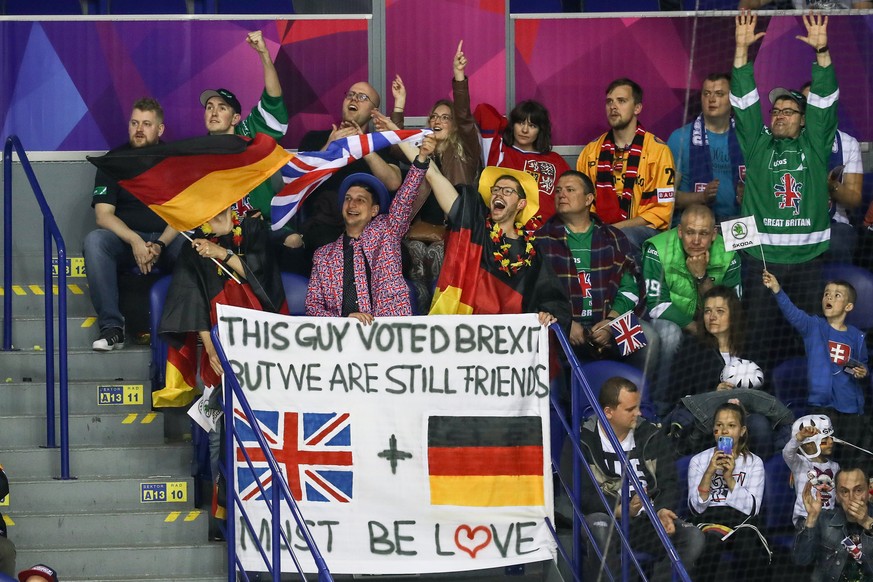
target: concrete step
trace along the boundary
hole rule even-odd
[[[193,506],[194,490],[193,477],[176,475],[165,479],[150,479],[143,477],[56,480],[52,479],[24,480],[9,472],[10,483],[9,506],[2,508],[4,514],[33,516],[43,514],[65,513],[71,515],[82,513],[96,513],[101,511],[122,512],[126,511],[132,513],[154,511],[156,507],[170,511],[190,510]],[[183,502],[152,503],[143,502],[142,484],[150,485],[168,482],[185,482],[187,500]],[[150,491],[154,487],[145,487]]]
[[[105,377],[111,371],[115,371],[118,375],[111,375],[116,380],[133,380],[148,377],[148,368],[151,357],[149,349],[144,346],[127,346],[123,349],[104,353],[97,353],[90,349],[68,349],[68,377],[72,379],[85,379],[95,377]],[[46,355],[44,351],[28,350],[0,352],[0,370],[3,370],[2,375],[10,382],[24,381],[28,378],[32,381],[45,381]],[[55,369],[57,369],[57,358],[55,354]]]
[[[16,564],[31,564],[42,563],[49,564],[61,574],[64,581],[77,580],[136,580],[141,581],[161,579],[171,580],[204,579],[221,576],[226,580],[226,545],[222,543],[191,544],[174,546],[134,545],[123,547],[102,548],[76,547],[67,542],[62,549],[50,548],[18,549]]]
[[[150,381],[144,376],[137,381],[117,382],[110,378],[93,380],[68,381],[68,399],[70,414],[139,413],[146,413],[150,411]],[[10,382],[0,384],[0,410],[5,415],[35,415],[44,417],[46,405],[45,383],[36,382]],[[56,407],[60,401],[56,380],[55,395]],[[109,370],[100,370],[105,374]]]
[[[164,443],[164,432],[163,415],[156,412],[144,412],[143,414],[103,413],[84,415],[75,414],[69,416],[69,429],[72,443],[76,446],[97,446],[158,445]],[[3,428],[3,447],[14,448],[37,447],[46,444],[46,427],[43,415],[0,416],[0,424]],[[56,431],[60,431],[60,422],[56,421]]]
[[[13,309],[13,317],[34,317],[45,316],[45,287],[41,275],[32,277],[17,277],[14,272],[12,287],[8,291],[0,283],[0,296],[5,296],[7,292],[11,293]],[[83,317],[95,314],[90,298],[86,278],[73,278],[67,277],[66,294],[68,316]],[[57,317],[57,279],[53,279],[52,292],[55,302],[55,313]]]
[[[34,349],[34,345],[45,348],[45,317],[14,317],[12,323],[12,341],[13,347],[24,349]],[[68,314],[67,322],[68,346],[78,349],[84,349],[89,348],[93,342],[100,335],[95,316],[72,316]],[[55,313],[53,329],[55,334],[55,342],[57,342],[58,326],[57,313]]]
[[[126,513],[90,513],[70,515],[59,514],[45,515],[24,515],[11,512],[7,515],[14,521],[14,525],[9,527],[9,534],[18,548],[54,548],[68,546],[73,539],[77,547],[105,548],[129,545],[132,539],[138,544],[151,545],[181,545],[201,541],[206,542],[208,534],[208,512],[191,508],[190,504],[166,504],[166,508],[148,512]],[[170,505],[182,505],[172,509]],[[124,532],[123,537],[117,534]]]
[[[70,453],[70,466],[74,477],[81,478],[94,478],[98,477],[117,478],[136,476],[150,477],[157,476],[186,476],[191,474],[192,448],[191,443],[134,446],[120,448],[106,447],[88,447],[72,446]],[[60,449],[30,448],[22,449],[9,449],[2,452],[4,469],[7,474],[19,480],[36,480],[60,475]],[[75,436],[71,434],[71,440],[75,441]]]

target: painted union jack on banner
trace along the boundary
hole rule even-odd
[[[617,318],[610,323],[611,332],[615,339],[622,356],[626,356],[633,352],[638,350],[647,345],[647,341],[640,323],[636,315],[631,310],[623,315]]]
[[[289,486],[294,499],[298,501],[347,503],[353,498],[353,463],[351,447],[351,414],[342,412],[322,413],[309,413],[266,411],[255,410],[255,415],[261,432]],[[243,447],[237,449],[237,489],[242,501],[263,499],[264,493],[271,495],[272,478],[265,456],[258,444],[251,424],[239,409],[234,409],[234,425]],[[254,474],[245,461],[244,448],[255,469]]]

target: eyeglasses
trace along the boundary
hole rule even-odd
[[[503,194],[501,195],[508,196],[518,194],[518,192],[515,188],[509,187],[504,186],[504,187],[497,186],[493,186],[490,190],[492,195]]]
[[[792,117],[801,113],[801,111],[791,108],[780,109],[774,108],[770,110],[771,116],[775,117],[777,116]]]
[[[370,98],[367,94],[359,92],[350,91],[345,95],[345,99],[353,100],[360,102],[365,102],[370,100]]]
[[[436,121],[438,120],[443,122],[447,122],[452,120],[452,116],[447,114],[441,114],[432,113],[429,118],[430,121]]]

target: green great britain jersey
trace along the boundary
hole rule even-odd
[[[264,133],[277,141],[281,140],[287,131],[288,115],[282,96],[272,97],[264,90],[258,103],[246,118],[235,127],[235,134],[253,138],[258,133]],[[270,203],[275,193],[270,180],[266,180],[249,193],[249,198],[251,205],[261,211],[265,218],[270,219]]]
[[[759,96],[755,83],[752,63],[733,69],[730,100],[735,114],[737,135],[747,167],[741,214],[755,216],[763,245],[744,251],[760,261],[762,252],[765,260],[772,263],[793,264],[806,262],[828,250],[830,236],[829,199],[827,185],[827,168],[837,124],[837,109],[839,93],[833,66],[822,67],[815,63],[812,67],[812,82],[805,115],[805,126],[796,139],[776,139],[763,122]]]

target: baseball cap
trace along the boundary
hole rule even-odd
[[[365,184],[375,193],[375,201],[379,206],[379,214],[387,213],[390,207],[391,197],[385,185],[377,178],[371,174],[363,173],[354,173],[345,178],[341,184],[338,193],[338,205],[342,207],[347,190],[354,185],[361,184]]]
[[[802,93],[784,88],[779,87],[772,90],[769,94],[769,99],[771,104],[775,104],[776,101],[780,99],[789,99],[794,101],[799,106],[801,113],[805,113],[806,104],[807,102],[806,98]]]
[[[216,96],[220,98],[233,108],[237,114],[241,114],[241,106],[239,101],[233,93],[226,89],[220,88],[215,90],[206,90],[201,93],[200,97],[200,101],[203,107],[205,107],[209,99]]]
[[[58,582],[58,576],[56,571],[52,568],[43,564],[37,564],[28,569],[18,573],[18,578],[19,582],[25,582],[30,576],[38,576],[49,582]]]

